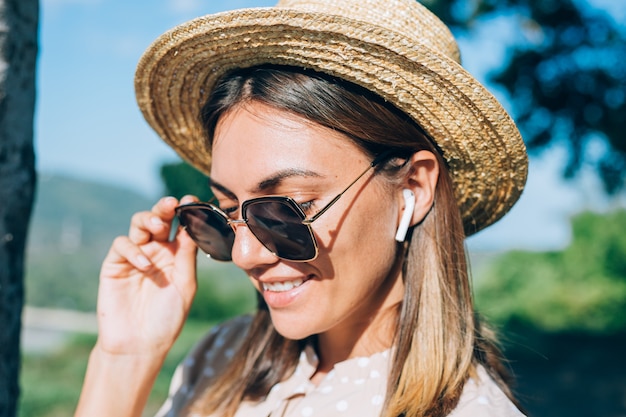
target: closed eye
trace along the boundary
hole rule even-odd
[[[223,207],[222,205],[217,204],[220,209],[230,218],[234,218],[234,216],[239,209],[239,206],[237,205],[231,206],[227,206]]]
[[[314,205],[315,200],[311,200],[306,202],[301,203],[297,203],[304,213],[310,213],[313,209],[315,205],[315,203]]]
[[[224,206],[217,204],[224,213],[230,218],[235,218],[237,213],[239,209],[239,205],[229,206],[225,204]],[[296,202],[296,203],[301,209],[307,215],[313,211],[315,207],[315,200],[311,200],[304,202],[300,203]]]

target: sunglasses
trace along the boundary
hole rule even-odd
[[[362,177],[370,170],[389,158],[391,152],[384,152],[375,158],[365,170],[341,192],[309,219],[298,203],[289,196],[265,196],[244,201],[241,206],[241,220],[232,219],[218,207],[210,203],[192,203],[181,205],[176,208],[176,215],[181,225],[202,251],[213,259],[220,261],[231,261],[233,244],[235,239],[235,229],[237,224],[245,224],[262,245],[280,259],[291,261],[302,262],[314,260],[318,254],[318,245],[310,225],[329,209]]]

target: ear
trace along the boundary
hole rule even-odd
[[[403,182],[401,189],[398,190],[398,197],[402,203],[401,207],[410,209],[410,205],[407,207],[402,189],[407,189],[413,192],[415,203],[413,210],[413,214],[410,220],[410,226],[414,226],[422,221],[430,210],[433,204],[439,175],[439,163],[437,158],[431,151],[422,150],[413,154],[407,163],[411,165],[406,177]]]

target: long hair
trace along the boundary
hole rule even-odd
[[[234,71],[220,81],[202,110],[202,118],[210,147],[218,120],[227,112],[250,101],[256,101],[303,117],[308,120],[342,133],[372,157],[384,151],[394,150],[394,158],[378,171],[390,181],[399,181],[410,168],[394,161],[403,160],[419,150],[430,150],[439,160],[440,170],[433,207],[423,221],[412,229],[405,245],[403,272],[405,292],[396,323],[394,345],[395,349],[383,412],[384,417],[433,417],[448,415],[457,404],[466,380],[473,375],[477,364],[482,364],[506,393],[513,399],[506,383],[508,377],[490,331],[479,324],[474,311],[464,244],[465,235],[451,180],[440,152],[419,126],[405,114],[369,91],[348,82],[308,70],[274,66],[263,66]],[[274,328],[263,300],[259,297],[259,307],[250,329],[238,353],[222,374],[198,387],[188,407],[189,412],[209,414],[218,412],[222,415],[232,417],[243,400],[261,400],[275,384],[290,376],[294,370],[305,341],[288,340],[278,334]]]

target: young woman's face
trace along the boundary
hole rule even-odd
[[[265,248],[244,225],[238,225],[232,254],[233,262],[246,272],[268,305],[274,325],[279,333],[290,339],[301,339],[314,334],[336,334],[346,338],[367,331],[372,323],[380,323],[381,313],[400,303],[403,292],[398,264],[398,245],[394,238],[400,210],[396,189],[371,169],[312,225],[319,247],[319,256],[311,262],[292,262],[279,259]],[[243,201],[260,196],[273,195],[289,196],[302,205],[308,217],[314,215],[366,169],[372,160],[341,134],[306,121],[295,115],[253,102],[227,113],[218,123],[213,144],[213,161],[211,176],[220,206],[235,218],[240,218],[239,208]]]

